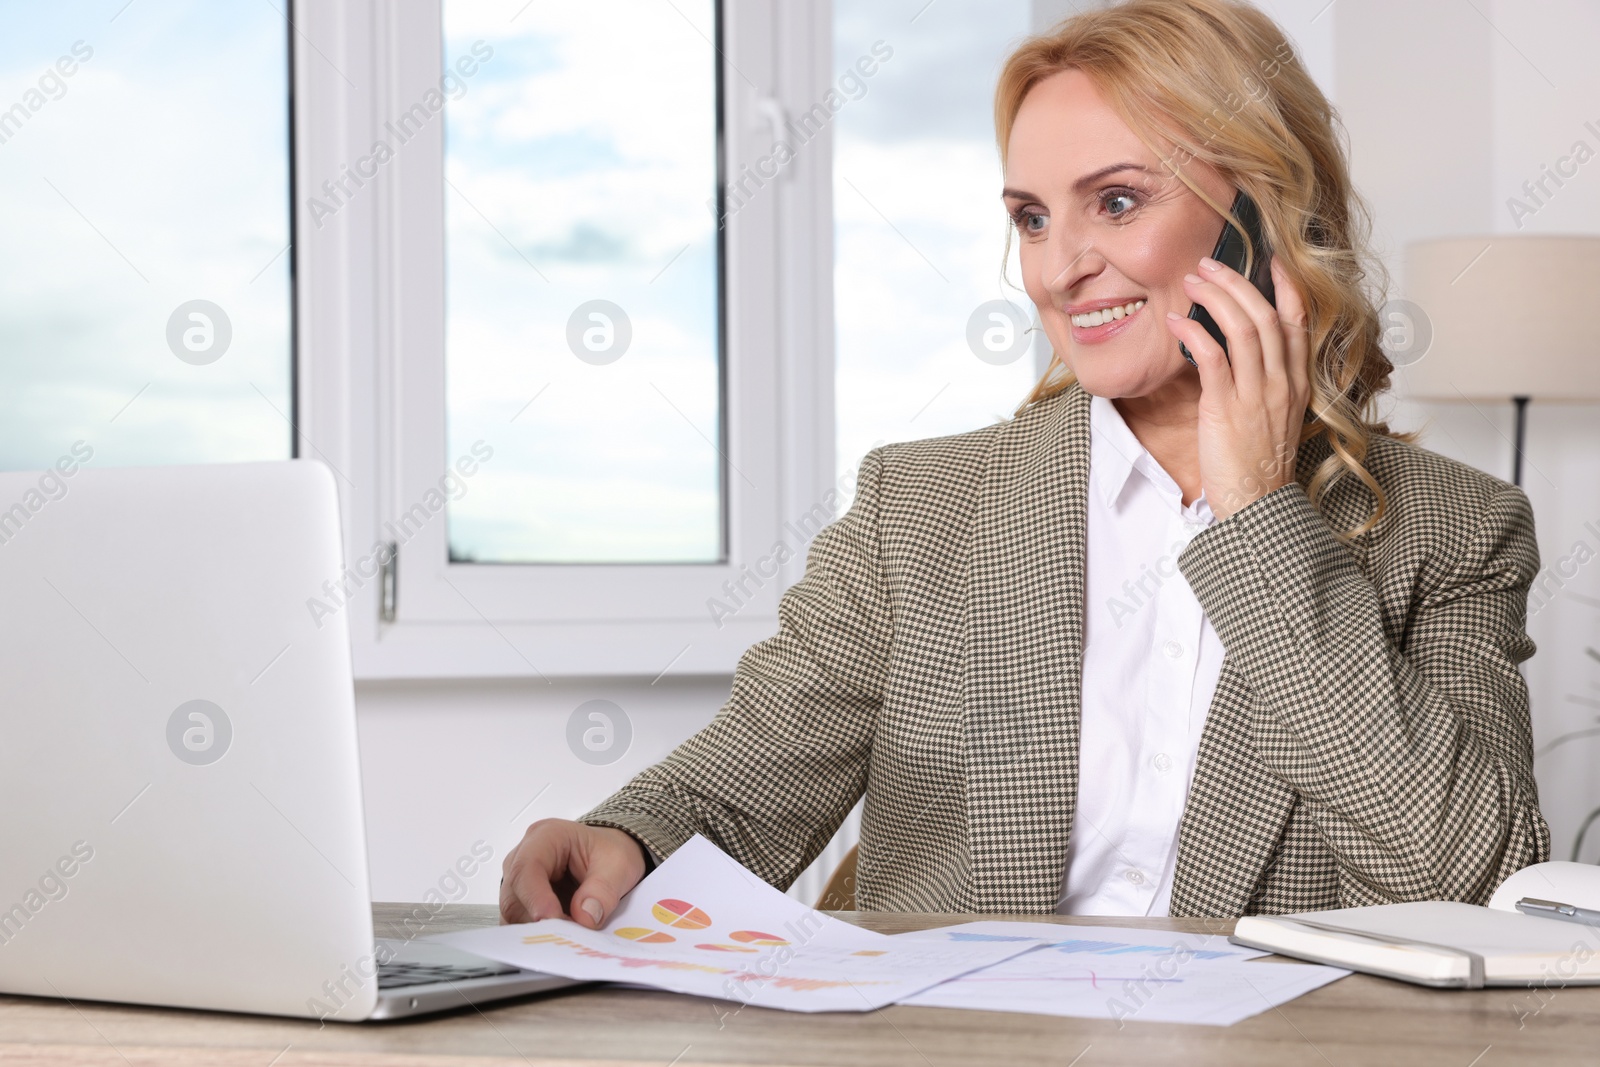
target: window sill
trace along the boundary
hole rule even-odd
[[[702,623],[666,622],[493,624],[395,624],[382,627],[375,639],[353,641],[353,666],[357,681],[416,679],[529,678],[548,680],[577,677],[622,676],[646,678],[653,682],[667,675],[730,675],[746,648],[776,633],[776,622],[771,616],[724,620],[720,628],[709,621]]]

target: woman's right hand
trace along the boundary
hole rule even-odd
[[[621,898],[643,878],[647,866],[641,844],[622,830],[557,819],[545,819],[530,825],[521,841],[504,860],[500,897],[501,922],[517,923],[567,917],[591,929],[599,928],[615,909]]]

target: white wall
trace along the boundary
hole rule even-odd
[[[1350,131],[1356,180],[1374,209],[1378,239],[1402,292],[1399,254],[1409,239],[1453,234],[1518,232],[1504,201],[1581,137],[1600,148],[1583,121],[1600,122],[1600,68],[1584,54],[1600,37],[1600,8],[1590,0],[1335,0],[1262,2],[1296,40],[1319,83],[1331,91]],[[488,841],[500,857],[535,817],[576,816],[711,718],[729,694],[729,677],[664,677],[652,685],[648,679],[582,682],[384,683],[357,687],[375,894],[378,899],[418,899],[477,838]],[[1555,746],[1537,761],[1542,803],[1562,859],[1584,814],[1600,805],[1600,783],[1594,773],[1600,736],[1580,733],[1600,725],[1600,661],[1584,651],[1600,647],[1600,567],[1587,567],[1529,622],[1540,652],[1525,666],[1533,701],[1536,746]],[[1600,539],[1583,529],[1585,520],[1600,528],[1600,413],[1594,405],[1533,406],[1524,483],[1536,510],[1543,560],[1552,565],[1581,538],[1600,551]],[[1393,421],[1402,428],[1427,427],[1424,445],[1510,478],[1511,405],[1481,408],[1394,402]],[[635,732],[629,752],[609,767],[585,765],[565,745],[566,719],[579,704],[594,697],[612,700],[628,713]],[[1600,160],[1594,160],[1523,224],[1522,232],[1600,234]],[[809,901],[846,845],[839,841],[796,890]],[[473,881],[468,900],[494,902],[497,862]],[[1583,858],[1600,857],[1600,833],[1593,833]]]
[[[576,818],[705,723],[728,697],[730,678],[666,677],[651,685],[649,680],[521,680],[360,683],[356,689],[374,897],[381,900],[417,900],[479,838],[491,845],[497,858],[472,881],[468,901],[496,902],[500,861],[530,822],[547,817]],[[632,727],[632,741],[613,764],[598,766],[580,760],[566,743],[568,719],[576,708],[592,699],[609,699],[624,711]]]
[[[463,901],[495,903],[501,861],[529,823],[541,818],[579,816],[708,722],[729,696],[731,676],[666,676],[652,683],[649,679],[520,680],[359,683],[356,693],[374,899],[401,901],[419,900],[478,839],[487,842],[496,858],[469,882]],[[599,766],[582,761],[567,741],[569,719],[579,706],[596,699],[612,701],[628,719],[632,740],[617,749],[615,762]],[[795,885],[793,894],[811,904],[853,838],[829,849]]]

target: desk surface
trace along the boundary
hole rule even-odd
[[[651,991],[592,986],[409,1022],[351,1025],[0,996],[0,1065],[89,1064],[108,1067],[219,1065],[223,1067],[545,1067],[552,1064],[643,1064],[665,1067],[695,1063],[936,1067],[947,1064],[1228,1064],[1389,1064],[1485,1067],[1514,1063],[1595,1064],[1600,1055],[1600,988],[1438,991],[1356,974],[1229,1028],[1088,1020],[897,1006],[862,1014],[803,1015],[749,1007],[731,1013],[729,1003]],[[892,934],[976,917],[839,913],[841,917]],[[1233,924],[1222,920],[1072,919],[1072,923],[1227,933]],[[450,905],[430,925],[430,933],[496,923],[493,907]],[[413,906],[378,904],[374,910],[380,936],[405,936],[397,924]]]

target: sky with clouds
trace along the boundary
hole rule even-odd
[[[714,227],[705,203],[715,190],[712,1],[524,6],[521,0],[446,0],[444,60],[493,49],[446,107],[447,413],[450,458],[491,439],[497,452],[450,514],[455,556],[496,561],[705,562],[723,554]],[[207,5],[196,0],[29,5],[0,42],[0,109],[24,102],[61,55],[90,51],[0,147],[0,189],[13,209],[0,218],[0,337],[9,358],[0,362],[0,462],[11,468],[44,467],[81,438],[106,465],[285,458],[289,453],[289,280],[284,23],[271,5]],[[880,42],[894,52],[835,118],[837,470],[847,473],[875,443],[971,430],[1008,414],[1034,379],[1031,356],[998,367],[977,359],[966,344],[967,319],[982,301],[1026,298],[1000,278],[1005,229],[990,116],[993,81],[1003,56],[1027,30],[1026,2],[856,0],[835,10],[835,70],[842,73]],[[169,346],[169,319],[190,300],[216,303],[232,328],[228,351],[211,363],[185,362]],[[599,298],[621,307],[632,341],[615,362],[574,357],[568,326],[579,307]]]
[[[979,304],[1001,298],[1031,310],[1011,249],[1008,285],[1001,279],[1007,220],[1000,198],[1002,182],[992,123],[993,90],[1001,63],[1028,31],[1029,3],[1006,0],[852,0],[835,4],[834,69],[843,71],[880,41],[894,51],[868,83],[867,94],[843,108],[835,120],[834,162],[837,470],[852,473],[867,450],[881,443],[975,430],[1010,414],[1036,380],[1031,352],[1000,366],[979,360],[967,343],[967,321]]]
[[[286,25],[270,4],[223,5],[192,0],[97,1],[84,3],[11,5],[0,44],[0,109],[19,117],[0,149],[0,247],[0,348],[0,465],[7,469],[43,468],[81,439],[93,447],[95,464],[119,465],[287,458],[290,453],[289,235]],[[208,364],[179,359],[167,342],[172,313],[193,299],[221,307],[232,333],[228,348]],[[74,72],[62,78],[55,64],[65,56]],[[213,346],[221,324],[211,315]],[[205,345],[203,329],[190,344]]]
[[[705,203],[713,188],[711,4],[539,6],[506,23],[515,0],[447,0],[446,57],[466,54],[477,39],[492,42],[495,53],[447,112],[447,317],[449,430],[452,455],[491,433],[498,452],[472,493],[451,507],[451,549],[460,558],[555,561],[703,561],[721,553],[715,307],[715,248]],[[990,115],[994,80],[1002,59],[1027,30],[1028,4],[947,0],[934,4],[857,0],[836,6],[834,68],[842,74],[880,41],[894,53],[835,117],[837,468],[844,475],[876,443],[966,431],[1008,415],[1034,380],[1031,354],[1000,367],[978,360],[966,343],[968,318],[981,302],[1006,297],[1026,307],[1025,294],[1000,280],[1006,224]],[[573,358],[566,334],[571,310],[594,297],[612,300],[628,314],[634,338],[624,358],[598,367]]]
[[[715,76],[711,1],[652,4],[599,0],[581,5],[538,5],[513,18],[521,0],[446,0],[445,54],[453,62],[480,42],[494,50],[446,111],[446,334],[448,433],[452,457],[484,438],[497,450],[464,498],[450,506],[450,542],[455,557],[510,562],[712,562],[722,555],[715,220],[705,203],[715,192]],[[606,362],[605,342],[617,343],[624,327],[616,314],[581,315],[581,329],[600,350],[576,355],[568,335],[573,313],[595,299],[618,306],[632,336],[623,354]]]

